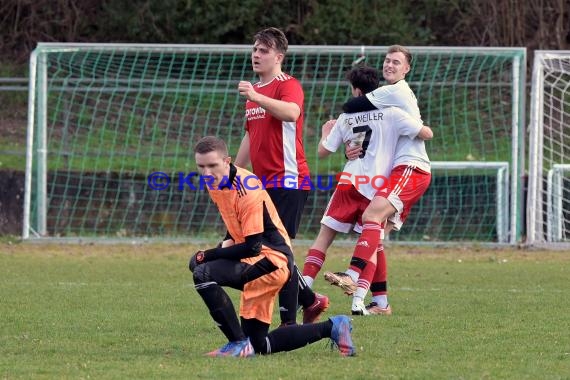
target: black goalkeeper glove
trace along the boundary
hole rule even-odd
[[[189,265],[189,269],[192,273],[196,267],[197,266],[205,262],[205,252],[201,250],[197,252],[190,258]]]

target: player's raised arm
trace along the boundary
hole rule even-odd
[[[343,104],[343,112],[348,113],[354,113],[368,111],[373,110],[378,108],[375,105],[371,103],[367,96],[358,96],[350,99],[350,100]]]
[[[256,103],[276,118],[283,121],[293,122],[297,120],[301,113],[301,109],[297,103],[272,98],[256,92],[251,83],[247,81],[240,81],[238,85],[238,90],[240,95],[244,96],[249,100]]]
[[[323,158],[326,157],[332,153],[333,153],[337,150],[336,149],[332,151],[331,150],[326,148],[324,144],[330,134],[332,130],[335,125],[336,121],[335,119],[332,119],[323,124],[322,129],[322,136],[318,146],[318,154],[319,158]]]

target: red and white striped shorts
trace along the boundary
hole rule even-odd
[[[389,178],[384,187],[378,190],[375,195],[386,198],[397,210],[396,214],[388,219],[394,224],[394,229],[399,231],[409,214],[412,207],[427,190],[431,181],[431,174],[415,167],[412,165],[401,165],[394,168],[391,173]]]

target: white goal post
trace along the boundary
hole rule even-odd
[[[547,174],[547,190],[546,194],[547,198],[547,235],[546,240],[549,242],[561,242],[566,239],[564,210],[567,208],[568,194],[564,195],[564,173],[566,172],[570,173],[570,164],[554,164]]]
[[[527,244],[565,247],[570,246],[570,51],[535,51],[532,78],[529,150],[529,170],[527,208]]]
[[[510,191],[509,182],[509,162],[482,162],[460,161],[454,162],[432,162],[431,165],[435,176],[439,170],[453,171],[470,170],[480,170],[491,169],[496,171],[496,193],[495,197],[496,201],[496,221],[497,239],[499,243],[508,243],[510,226],[515,224],[517,220],[514,220],[513,215],[509,213],[509,195]]]

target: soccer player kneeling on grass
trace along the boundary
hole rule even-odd
[[[293,265],[293,256],[289,237],[270,198],[253,174],[232,164],[224,141],[214,136],[206,136],[195,145],[195,159],[202,176],[207,176],[209,195],[218,208],[227,229],[227,235],[222,247],[200,251],[191,257],[189,267],[192,272],[196,289],[208,308],[212,317],[228,340],[227,344],[209,353],[209,356],[224,356],[247,357],[256,354],[268,354],[296,349],[325,338],[330,338],[343,356],[353,356],[355,352],[351,336],[352,325],[350,319],[344,315],[334,316],[323,322],[285,326],[269,332],[275,300],[282,286],[288,281]],[[241,291],[239,314],[241,325],[229,295],[223,290],[224,285]]]

